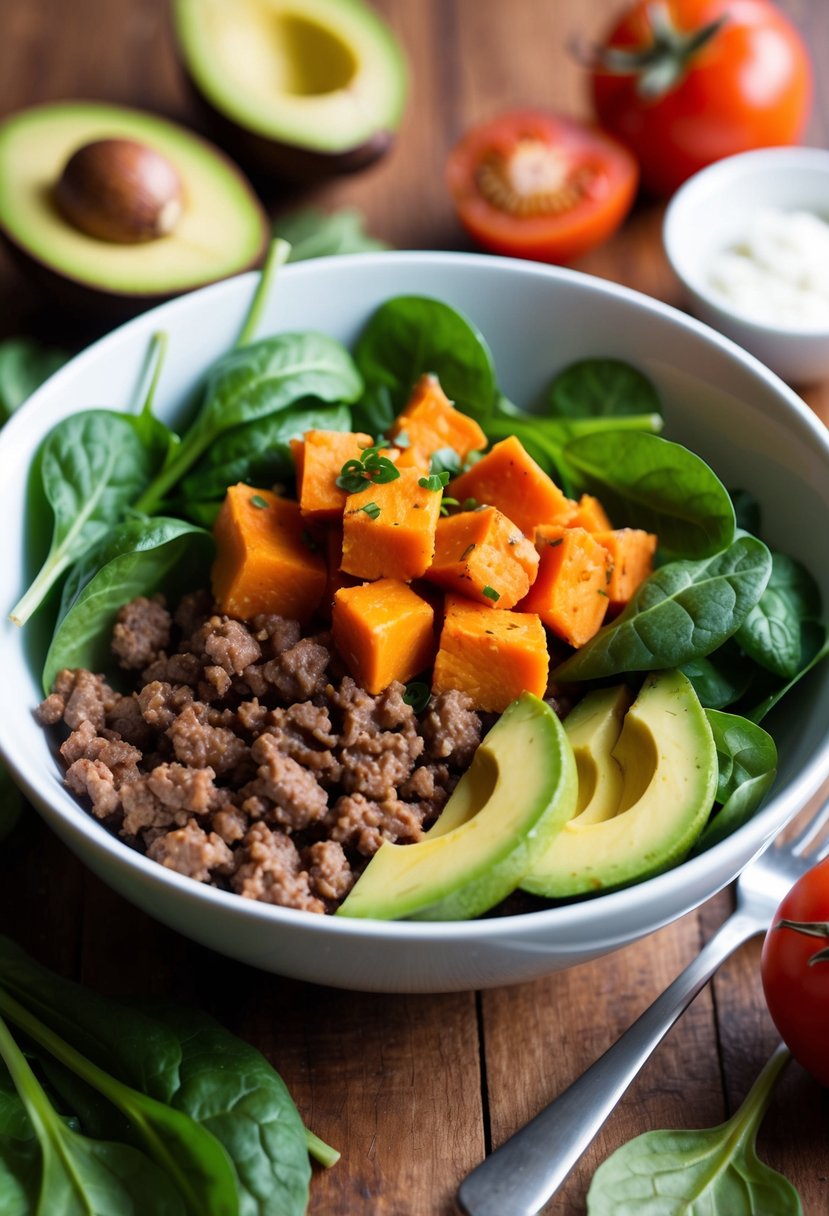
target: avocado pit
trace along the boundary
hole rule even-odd
[[[93,141],[80,147],[69,157],[55,186],[54,201],[63,218],[83,233],[99,240],[122,244],[137,244],[167,236],[174,230],[183,212],[183,192],[179,174],[170,160],[150,146],[132,139],[113,138]]]

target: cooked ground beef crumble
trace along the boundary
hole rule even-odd
[[[396,682],[376,697],[368,694],[346,673],[325,632],[303,637],[298,622],[266,614],[244,623],[220,614],[206,592],[186,596],[172,616],[162,597],[136,599],[119,611],[111,647],[121,668],[136,675],[133,691],[122,695],[89,670],[62,671],[36,714],[44,725],[64,723],[69,732],[60,747],[68,789],[86,801],[95,817],[153,860],[201,882],[214,884],[249,898],[319,913],[334,912],[383,840],[405,843],[419,840],[441,810],[481,739],[481,721],[465,694],[453,691],[434,697],[419,717],[403,699],[404,687]]]

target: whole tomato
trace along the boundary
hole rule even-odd
[[[756,148],[798,142],[808,119],[812,95],[812,70],[809,54],[798,31],[770,0],[635,0],[590,59],[593,100],[599,122],[631,150],[639,162],[643,185],[654,194],[668,195],[697,170],[720,158]]]
[[[795,1058],[823,1085],[829,1087],[829,857],[798,879],[779,907],[764,942],[761,964],[762,980],[768,1008],[778,1030]]]

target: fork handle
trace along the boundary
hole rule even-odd
[[[742,943],[765,928],[757,919],[739,911],[730,915],[697,957],[593,1065],[527,1124],[473,1170],[462,1183],[458,1192],[461,1209],[470,1216],[534,1216],[557,1190],[671,1027],[720,966]]]

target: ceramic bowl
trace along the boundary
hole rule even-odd
[[[799,328],[793,325],[761,323],[742,314],[710,285],[710,265],[717,253],[734,245],[745,234],[753,213],[768,208],[785,211],[808,211],[829,222],[829,150],[801,147],[778,147],[748,152],[721,160],[694,175],[676,193],[666,211],[663,228],[663,242],[669,262],[683,284],[691,309],[696,315],[750,351],[791,384],[804,385],[829,377],[829,328]]]
[[[157,919],[209,947],[252,965],[317,983],[367,990],[444,991],[515,983],[604,954],[652,931],[693,908],[733,879],[744,864],[814,791],[829,771],[829,665],[814,670],[793,693],[773,725],[781,753],[779,776],[769,801],[749,823],[705,854],[643,884],[588,900],[529,914],[455,923],[349,921],[263,905],[189,880],[152,862],[106,832],[64,789],[53,742],[32,716],[41,696],[38,674],[42,642],[36,620],[21,633],[4,615],[0,627],[0,751],[37,810],[94,873]],[[809,564],[829,604],[829,440],[821,425],[792,391],[752,357],[702,324],[654,300],[598,279],[529,262],[465,254],[400,252],[325,259],[288,266],[281,274],[261,332],[315,327],[350,343],[376,305],[398,293],[424,294],[445,300],[471,317],[491,342],[503,390],[516,402],[531,402],[556,368],[586,356],[616,356],[636,363],[656,383],[664,402],[667,434],[706,457],[728,485],[745,487],[762,502],[767,540]],[[0,597],[7,608],[18,598],[28,566],[25,538],[27,477],[39,441],[60,418],[90,406],[128,407],[153,333],[166,330],[170,343],[156,402],[163,418],[177,419],[209,365],[232,345],[251,299],[257,277],[248,275],[201,290],[141,316],[89,348],[54,376],[0,432],[0,517],[5,519]]]

